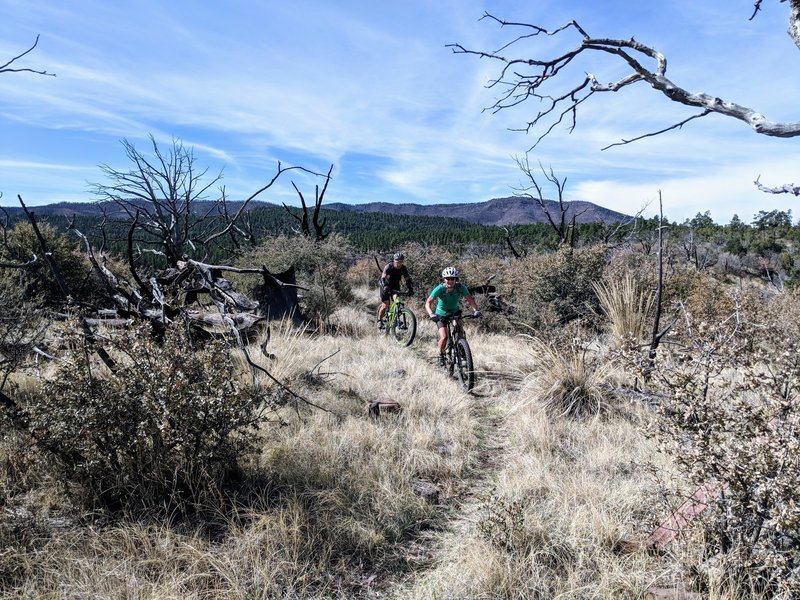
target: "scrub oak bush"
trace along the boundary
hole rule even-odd
[[[444,247],[414,243],[402,248],[406,258],[406,265],[414,282],[415,292],[420,299],[425,300],[433,288],[439,283],[442,270],[447,266],[454,266],[463,272],[463,266],[451,250]],[[385,261],[392,257],[386,256]]]
[[[592,321],[599,312],[599,301],[592,286],[601,280],[606,262],[605,246],[593,246],[573,249],[564,247],[552,253],[530,255],[514,261],[509,265],[505,279],[509,288],[510,300],[517,308],[516,316],[526,324],[538,330],[546,330],[558,328],[576,319]]]
[[[338,308],[352,301],[353,295],[349,283],[343,275],[346,271],[348,259],[352,254],[352,249],[347,238],[335,233],[320,241],[300,235],[291,236],[281,235],[263,240],[258,247],[242,256],[237,262],[245,266],[263,265],[273,272],[283,271],[293,266],[295,268],[297,283],[302,286],[300,303],[303,315],[318,322],[323,322]],[[261,281],[253,280],[256,284]]]
[[[25,298],[50,303],[63,301],[63,295],[43,254],[41,246],[31,225],[26,222],[18,222],[7,232],[4,242],[0,247],[0,263],[22,264],[31,261],[35,255],[37,259],[31,266],[24,269],[0,269],[0,280],[7,282],[21,290]],[[77,238],[72,239],[59,233],[52,227],[44,222],[37,226],[44,239],[51,257],[57,265],[70,292],[82,300],[91,301],[103,296],[105,292],[100,280],[94,274],[85,253],[80,248]]]
[[[661,415],[656,432],[664,450],[672,456],[692,487],[710,483],[716,494],[698,521],[705,543],[699,565],[691,565],[691,571],[697,573],[698,586],[707,590],[724,588],[736,597],[795,598],[800,596],[800,439],[797,434],[800,423],[800,360],[797,341],[800,334],[800,297],[785,295],[770,299],[744,293],[727,294],[710,286],[695,289],[695,295],[688,299],[671,342],[660,347],[656,375],[649,382],[661,398]],[[732,307],[728,314],[714,311]]]
[[[49,458],[57,476],[89,506],[135,512],[160,510],[175,511],[192,510],[218,496],[226,479],[255,448],[256,428],[269,406],[262,396],[241,384],[237,364],[227,344],[214,340],[197,349],[180,333],[170,328],[159,342],[154,340],[149,329],[142,326],[111,336],[107,346],[118,362],[113,372],[95,361],[91,348],[81,347],[80,341],[58,372],[43,383],[40,391],[28,397],[22,415],[29,436]]]

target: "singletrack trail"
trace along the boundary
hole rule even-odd
[[[476,441],[461,478],[441,502],[439,509],[443,517],[437,526],[423,531],[418,535],[403,542],[402,554],[405,565],[405,573],[387,572],[377,574],[368,597],[405,598],[411,594],[409,586],[442,561],[449,538],[475,529],[486,499],[493,489],[495,476],[502,468],[508,445],[509,434],[506,409],[519,384],[519,378],[507,373],[488,371],[485,365],[502,361],[489,361],[494,345],[482,338],[476,338],[473,348],[477,378],[475,387],[470,394],[463,392],[463,399],[454,410],[468,410],[479,425],[476,431]],[[436,359],[436,330],[426,318],[419,319],[420,306],[411,306],[418,316],[417,338],[405,351],[413,354],[422,363],[434,367]],[[434,369],[437,377],[449,377],[446,373]],[[377,303],[374,311],[370,305],[368,309],[374,319]],[[376,327],[376,336],[382,334]],[[393,343],[387,338],[387,344]]]

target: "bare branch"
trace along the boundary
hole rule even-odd
[[[681,129],[683,125],[692,120],[704,117],[711,113],[711,110],[706,110],[701,113],[694,115],[680,122],[666,128],[653,132],[641,135],[628,140],[624,139],[620,142],[614,143],[601,148],[601,150],[605,150],[615,146],[624,145],[649,137],[653,137],[674,129]]]
[[[800,185],[790,184],[785,184],[781,186],[773,187],[764,186],[760,181],[760,176],[753,182],[759,190],[767,193],[778,194],[791,194],[796,196],[800,196]]]
[[[548,222],[558,237],[561,245],[569,244],[571,246],[575,243],[572,235],[577,217],[584,213],[588,209],[578,212],[573,212],[570,223],[567,225],[567,214],[570,210],[570,203],[564,200],[564,191],[567,179],[559,180],[552,169],[546,171],[540,161],[539,167],[545,177],[556,189],[559,214],[557,218],[553,216],[547,202],[556,202],[546,200],[543,195],[543,191],[530,166],[528,155],[523,158],[518,157],[514,160],[530,182],[530,185],[524,186],[514,191],[535,201],[542,210],[546,217]],[[535,189],[536,195],[530,192]]]
[[[28,72],[36,74],[55,77],[55,73],[49,73],[45,70],[40,70],[29,68],[24,68],[12,67],[11,65],[34,50],[38,44],[39,39],[39,35],[37,35],[35,41],[32,46],[20,54],[12,58],[4,64],[0,65],[0,73],[11,72]]]
[[[790,138],[800,136],[800,122],[773,122],[755,110],[710,94],[690,92],[667,78],[667,59],[654,48],[632,39],[595,38],[591,36],[574,20],[554,30],[549,30],[534,24],[507,22],[485,12],[483,18],[495,21],[502,27],[521,29],[525,32],[493,52],[470,50],[459,44],[448,45],[455,54],[468,54],[501,62],[499,75],[487,83],[487,87],[501,90],[499,97],[486,109],[495,112],[518,106],[533,99],[539,107],[533,117],[521,131],[530,133],[535,129],[542,132],[532,146],[536,147],[554,128],[568,120],[568,130],[573,131],[576,125],[578,107],[596,93],[615,92],[636,83],[643,82],[667,97],[670,101],[702,109],[701,113],[677,123],[623,142],[628,143],[679,128],[690,121],[714,113],[740,120],[748,125],[758,134],[776,137]],[[598,53],[608,54],[625,63],[630,71],[615,81],[602,83],[591,73],[570,82],[566,71],[567,67],[575,67],[579,60]],[[572,32],[579,36],[578,42],[565,50],[544,58],[510,57],[499,53],[509,49],[519,42],[539,36],[566,38]],[[789,33],[800,49],[800,0],[790,0]],[[761,0],[756,0],[753,16],[759,11]]]
[[[38,260],[37,254],[33,253],[31,260],[24,263],[4,263],[0,262],[0,268],[25,269],[30,267],[34,265]]]

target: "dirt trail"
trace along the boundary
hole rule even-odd
[[[440,510],[444,518],[439,527],[427,530],[404,542],[401,554],[406,572],[400,577],[397,572],[386,571],[376,574],[365,591],[368,598],[402,598],[404,589],[423,573],[437,565],[450,536],[472,531],[481,514],[482,506],[492,489],[495,474],[502,469],[503,458],[507,450],[509,434],[506,417],[500,407],[506,403],[500,400],[514,393],[515,383],[503,374],[489,373],[480,370],[481,361],[479,355],[476,359],[477,378],[475,388],[461,406],[468,408],[481,426],[477,431],[478,439],[474,452],[459,484],[448,497],[441,498]],[[418,317],[417,337],[407,351],[431,366],[436,361],[435,333],[427,319]],[[367,300],[367,310],[374,322],[377,303]],[[417,316],[421,308],[411,305]],[[489,348],[477,348],[478,353]]]
[[[477,384],[468,407],[482,426],[479,430],[475,454],[458,487],[450,497],[444,498],[440,508],[446,517],[441,527],[427,531],[407,543],[404,558],[411,569],[400,581],[391,576],[383,590],[387,597],[404,598],[403,590],[412,585],[414,580],[444,560],[444,551],[453,535],[463,535],[473,531],[482,514],[483,507],[494,486],[494,477],[502,468],[508,447],[509,433],[506,416],[499,407],[505,403],[498,401],[514,391],[498,377],[491,379],[486,373],[479,373]],[[426,356],[420,351],[422,360]]]

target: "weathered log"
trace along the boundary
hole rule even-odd
[[[100,326],[115,328],[122,328],[129,327],[133,321],[132,319],[124,319],[118,318],[114,319],[110,318],[87,318],[86,321],[91,327]]]
[[[237,313],[224,315],[217,312],[198,311],[191,310],[186,313],[193,324],[198,326],[227,329],[226,318],[231,319],[238,331],[249,331],[261,323],[266,321],[265,317],[256,315],[249,313]]]

